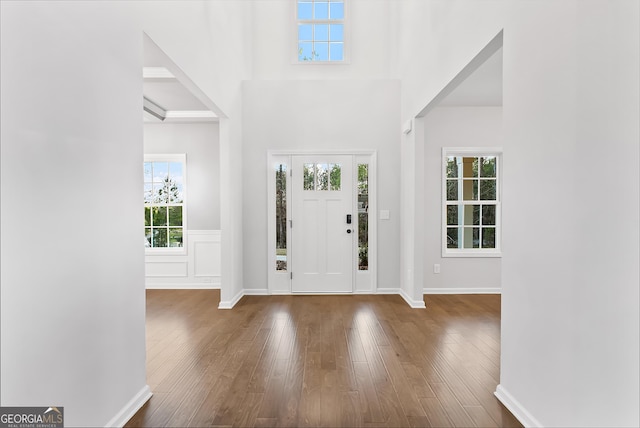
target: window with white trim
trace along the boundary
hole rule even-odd
[[[344,47],[345,39],[344,34],[345,0],[297,0],[296,6],[298,62],[339,62],[344,61]]]
[[[442,184],[443,205],[442,226],[442,256],[483,257],[497,257],[501,255],[501,204],[500,200],[501,184],[501,149],[454,148],[443,148]]]
[[[186,155],[145,155],[144,164],[144,201],[145,247],[152,251],[163,250],[175,250],[184,248],[186,210],[185,185],[185,177]]]

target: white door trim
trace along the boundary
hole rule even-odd
[[[354,244],[353,294],[375,294],[377,290],[377,228],[378,224],[377,209],[377,151],[357,149],[326,150],[320,149],[318,150],[267,150],[267,249],[268,294],[292,294],[291,286],[290,271],[276,271],[276,218],[275,209],[276,205],[275,196],[276,191],[275,178],[275,165],[280,164],[287,165],[287,216],[289,221],[291,214],[291,168],[292,156],[301,155],[354,155],[353,184],[357,183],[357,163],[369,163],[369,169],[369,269],[365,271],[360,271],[357,266],[358,256],[358,247]],[[287,233],[288,248],[290,248],[291,239],[290,232],[290,224],[288,224]],[[358,213],[357,198],[353,197],[353,212]],[[292,254],[287,254],[289,262]],[[357,231],[357,222],[355,226]]]

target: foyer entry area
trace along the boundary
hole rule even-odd
[[[429,311],[414,311],[398,295],[246,296],[230,311],[216,310],[220,298],[218,290],[147,290],[147,382],[154,395],[127,423],[126,427],[205,426],[269,427],[276,426],[388,427],[407,426],[521,427],[517,421],[493,395],[499,380],[500,346],[500,295],[433,295],[428,297]]]

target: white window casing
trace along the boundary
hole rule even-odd
[[[502,149],[498,147],[443,147],[442,152],[441,237],[442,257],[501,257],[501,246],[502,230],[501,226],[502,156]]]

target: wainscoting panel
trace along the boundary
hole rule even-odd
[[[198,241],[193,243],[194,263],[193,265],[194,269],[194,277],[207,277],[220,276],[220,263],[214,264],[209,262],[212,260],[220,260],[221,255],[220,252],[220,242],[204,241]]]
[[[150,261],[151,256],[146,258],[145,267],[145,276],[150,278],[163,277],[169,277],[174,278],[187,277],[187,262],[183,260],[153,260],[159,258],[154,255]]]
[[[165,288],[169,289],[212,288],[220,288],[221,263],[220,230],[188,230],[187,235],[187,249],[186,254],[173,254],[153,255],[147,254],[145,258],[145,277],[146,288],[151,289]]]

